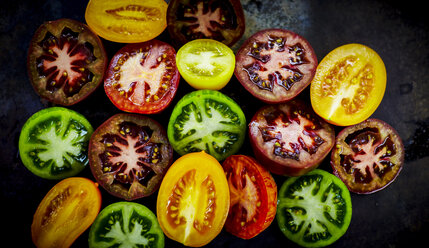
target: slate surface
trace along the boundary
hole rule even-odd
[[[346,234],[331,247],[414,247],[424,241],[429,233],[429,107],[429,18],[422,3],[415,1],[381,1],[377,0],[349,1],[257,1],[242,0],[247,25],[244,37],[232,48],[236,51],[245,39],[258,30],[266,28],[285,28],[304,36],[312,45],[320,61],[330,50],[347,43],[360,43],[368,45],[378,52],[386,65],[388,81],[384,99],[372,117],[384,120],[395,128],[403,139],[406,149],[405,166],[395,182],[385,189],[372,195],[360,195],[352,194],[353,210],[352,222]],[[87,1],[40,0],[2,1],[0,12],[0,150],[0,173],[3,237],[16,247],[32,247],[30,231],[32,216],[43,197],[56,182],[39,178],[30,173],[21,163],[18,153],[17,143],[21,126],[34,112],[53,105],[41,101],[30,85],[26,69],[26,56],[30,39],[37,27],[45,21],[63,18],[70,18],[84,22],[84,13]],[[284,237],[275,222],[265,231],[250,241],[240,240],[224,231],[206,247],[296,247]],[[91,97],[71,108],[85,115],[94,127],[98,127],[103,121],[119,111],[110,103],[101,86]],[[248,120],[262,103],[253,99],[234,78],[222,91],[236,100],[243,108]],[[192,89],[183,80],[174,102],[164,113],[151,116],[165,126],[175,102]],[[110,57],[123,45],[102,40]],[[155,210],[156,195],[136,201]],[[87,247],[87,234],[87,231],[73,243],[73,247]],[[102,190],[103,206],[119,200]],[[89,167],[79,175],[93,179]],[[167,239],[166,247],[181,247],[178,243]],[[240,152],[251,155],[250,148],[247,142]],[[280,186],[286,178],[275,176],[276,182]],[[326,160],[320,167],[331,172]],[[168,36],[165,31],[159,38],[168,41]],[[300,96],[308,101],[308,89]]]

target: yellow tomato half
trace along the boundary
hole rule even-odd
[[[101,206],[101,195],[97,184],[87,178],[79,177],[70,177],[59,182],[48,192],[39,205],[33,217],[33,222],[31,227],[32,239],[34,243],[38,248],[49,247],[68,247],[88,228],[89,228],[97,216]]]
[[[147,41],[156,37],[164,31],[167,25],[166,19],[166,15],[168,4],[163,0],[142,0],[138,1],[126,0],[90,0],[87,6],[85,14],[85,19],[89,27],[100,36],[107,40],[124,43],[134,43]]]
[[[157,202],[157,217],[160,225],[166,236],[187,246],[198,247],[202,246],[208,243],[218,235],[222,229],[226,220],[229,211],[230,199],[229,186],[223,169],[218,161],[212,156],[202,151],[186,154],[175,161],[168,170],[161,184],[158,195]]]
[[[384,95],[386,84],[386,70],[383,61],[375,51],[365,45],[359,44],[349,44],[338,47],[325,56],[318,66],[310,87],[310,94],[312,107],[316,113],[330,123],[340,126],[346,126],[356,124],[365,120],[373,114],[381,102]]]

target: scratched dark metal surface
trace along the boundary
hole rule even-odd
[[[429,232],[429,47],[429,19],[424,6],[416,1],[383,1],[375,0],[353,1],[260,1],[242,0],[246,21],[245,36],[232,48],[236,51],[243,41],[253,33],[263,28],[285,28],[301,34],[312,44],[319,61],[331,50],[346,43],[363,43],[375,49],[384,61],[387,69],[387,88],[382,102],[373,116],[389,123],[398,131],[404,142],[406,151],[404,168],[394,183],[382,191],[369,195],[352,195],[353,215],[349,230],[331,247],[415,247],[425,241]],[[2,237],[15,247],[32,247],[30,230],[33,214],[44,195],[58,182],[39,178],[30,173],[19,160],[17,142],[22,125],[34,112],[53,105],[41,101],[30,85],[26,69],[26,56],[30,39],[37,27],[45,21],[63,18],[70,18],[84,22],[84,12],[88,1],[40,0],[2,1],[0,11],[0,139],[0,175],[2,215]],[[241,240],[223,231],[206,247],[293,247],[297,246],[285,238],[274,221],[270,227],[258,236],[248,241]],[[101,86],[92,96],[71,108],[85,115],[94,127],[98,127],[103,121],[119,111],[110,103]],[[242,106],[248,120],[263,103],[253,99],[234,78],[222,91],[234,99]],[[183,80],[173,104],[164,113],[151,116],[165,126],[175,102],[191,89]],[[110,58],[122,45],[103,40],[106,49]],[[155,211],[156,194],[148,198],[135,200]],[[87,231],[73,243],[73,247],[87,247]],[[118,200],[102,190],[103,207]],[[178,243],[167,239],[165,247],[181,247]],[[252,155],[247,141],[240,152]],[[80,175],[94,179],[87,167]],[[275,176],[276,182],[280,186],[286,178]],[[169,36],[165,31],[159,38],[168,42]],[[331,171],[327,160],[319,167]],[[308,89],[300,96],[308,100]]]

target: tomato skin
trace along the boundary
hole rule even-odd
[[[310,93],[311,105],[316,113],[330,123],[339,126],[350,126],[362,122],[371,116],[375,111],[381,102],[386,88],[386,69],[383,61],[379,55],[372,49],[365,45],[355,43],[351,43],[336,48],[327,54],[322,60],[318,66],[314,77],[310,86]]]
[[[139,1],[123,0],[90,0],[85,11],[85,19],[89,26],[100,36],[107,40],[122,43],[136,43],[150,40],[161,34],[165,29],[167,25],[166,18],[166,13],[168,5],[164,0],[143,0]]]
[[[145,114],[150,114],[159,113],[169,106],[176,93],[180,79],[180,75],[176,65],[176,52],[172,46],[164,42],[156,40],[153,40],[141,43],[128,44],[119,50],[112,58],[105,77],[104,88],[107,95],[113,104],[121,111]],[[119,90],[116,75],[120,74],[127,78],[133,75],[126,75],[134,72],[133,70],[142,70],[143,66],[141,64],[127,69],[131,71],[123,72],[122,65],[125,60],[121,57],[142,56],[142,49],[155,53],[153,56],[158,56],[156,59],[160,58],[165,59],[158,64],[166,63],[165,68],[171,68],[162,72],[169,77],[164,80],[163,78],[158,79],[163,81],[154,81],[152,86],[159,87],[156,93],[163,91],[160,96],[156,99],[151,96],[146,93],[146,86],[138,87],[146,83],[146,79],[142,76],[134,79],[139,80],[134,87],[135,90],[131,96],[126,94],[130,94],[126,90],[133,88],[134,81],[129,83],[124,90]],[[162,88],[165,81],[168,85],[167,89]],[[138,96],[136,101],[132,99],[134,95]],[[152,97],[148,102],[145,97]],[[150,77],[150,71],[145,70]]]
[[[212,241],[221,231],[227,218],[230,202],[230,197],[228,183],[221,165],[213,156],[202,151],[187,154],[182,156],[173,163],[167,172],[161,184],[158,194],[156,209],[158,221],[166,236],[187,246],[196,247],[200,247],[205,245]]]
[[[222,164],[228,180],[231,196],[231,202],[230,209],[225,226],[226,230],[234,235],[243,239],[250,239],[256,236],[267,228],[275,218],[277,206],[277,186],[273,178],[269,172],[253,158],[245,155],[232,155],[225,160]],[[243,221],[241,214],[243,209],[246,209],[247,215],[254,211],[255,215],[248,221]],[[244,179],[246,179],[246,185],[243,189],[240,183]]]
[[[72,177],[63,180],[58,183],[48,192],[39,205],[34,215],[31,230],[33,243],[39,248],[48,247],[68,247],[93,223],[99,212],[101,205],[101,195],[97,184],[86,178],[78,177]]]

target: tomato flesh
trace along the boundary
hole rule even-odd
[[[105,247],[143,247],[164,248],[164,235],[153,212],[145,206],[134,202],[115,202],[105,207],[96,218],[90,230],[88,240],[90,248]]]
[[[232,155],[225,160],[222,165],[224,169],[229,184],[230,194],[230,209],[227,220],[225,224],[226,230],[236,236],[245,239],[253,238],[267,228],[271,223],[275,216],[277,204],[277,187],[275,182],[269,172],[254,159],[245,155]]]
[[[164,31],[167,25],[166,19],[167,3],[163,0],[144,0],[140,1],[118,0],[90,0],[87,6],[85,14],[85,19],[89,26],[100,36],[107,40],[124,43],[135,43],[147,41],[156,37]]]
[[[120,49],[113,57],[110,63],[104,84],[104,88],[107,95],[114,105],[120,109],[127,112],[148,114],[159,113],[167,107],[175,96],[178,86],[180,78],[179,72],[176,66],[176,54],[174,48],[168,44],[157,40],[152,40],[144,43],[129,44]]]
[[[245,116],[239,105],[233,100],[219,91],[211,90],[198,90],[187,94],[175,105],[168,124],[167,134],[174,150],[181,155],[183,155],[191,152],[204,151],[213,156],[220,161],[237,152],[241,147],[244,141],[245,136],[246,122]]]
[[[280,29],[265,29],[254,34],[245,41],[237,53],[236,58],[235,75],[244,88],[250,92],[255,97],[267,103],[279,103],[288,101],[292,99],[305,89],[310,83],[314,76],[317,65],[317,58],[314,51],[309,42],[299,35],[288,30]]]
[[[63,180],[58,183],[48,192],[39,205],[34,215],[31,227],[32,238],[35,245],[40,248],[47,247],[70,247],[73,242],[88,228],[89,228],[97,216],[101,206],[101,195],[97,184],[86,178],[72,177]]]
[[[198,247],[207,244],[217,236],[222,229],[228,214],[230,198],[228,184],[223,169],[217,160],[204,152],[197,152],[184,155],[174,162],[163,179],[158,195],[157,204],[157,214],[158,220],[165,234],[170,238],[187,246]]]
[[[103,78],[107,61],[107,57],[103,45],[98,37],[84,24],[74,20],[68,19],[60,19],[42,24],[35,33],[30,44],[27,65],[31,83],[36,91],[42,98],[59,105],[67,106],[75,104],[89,96],[99,85]]]
[[[296,176],[302,175],[318,166],[324,158],[328,155],[334,144],[335,138],[335,133],[333,128],[321,118],[316,115],[304,102],[295,100],[285,103],[265,106],[256,112],[249,125],[249,132],[250,140],[256,159],[273,173],[281,175]]]
[[[357,193],[367,194],[376,192],[384,188],[394,181],[399,174],[402,168],[404,157],[404,149],[402,141],[397,132],[388,124],[380,120],[371,118],[361,123],[344,128],[337,137],[335,146],[331,154],[331,164],[335,174],[344,181],[350,191]]]
[[[361,122],[368,118],[376,110],[382,99],[385,91],[386,83],[386,70],[383,61],[375,51],[365,45],[357,44],[348,44],[336,48],[323,58],[316,71],[316,74],[311,84],[310,91],[311,103],[315,112],[329,122],[336,125],[343,126],[353,125]]]
[[[187,43],[179,49],[176,58],[178,69],[182,77],[195,89],[203,89],[220,90],[229,82],[233,74],[235,65],[235,57],[233,51],[223,43],[214,40],[206,39],[197,39],[199,40],[194,40]]]
[[[175,43],[180,46],[192,40],[199,39],[210,39],[219,41],[230,47],[240,39],[244,32],[245,28],[245,22],[243,10],[239,0],[221,0],[215,1],[193,0],[171,0],[167,10],[167,27],[170,35]]]
[[[43,178],[56,180],[78,175],[88,164],[88,142],[93,132],[93,128],[87,119],[80,114],[72,110],[61,107],[51,107],[39,111],[31,116],[24,125],[21,131],[19,141],[19,150],[21,159],[24,165],[34,174]]]
[[[148,117],[139,115],[122,113],[114,115],[97,128],[91,138],[89,145],[89,157],[91,170],[94,176],[101,186],[113,195],[126,200],[132,200],[150,195],[157,190],[165,173],[172,161],[173,155],[173,151],[162,126],[154,120]]]
[[[352,204],[350,194],[343,182],[333,175],[320,169],[316,169],[300,177],[292,177],[287,179],[280,188],[278,197],[277,220],[280,228],[287,238],[303,247],[322,247],[330,245],[343,236],[349,227],[352,215]]]

